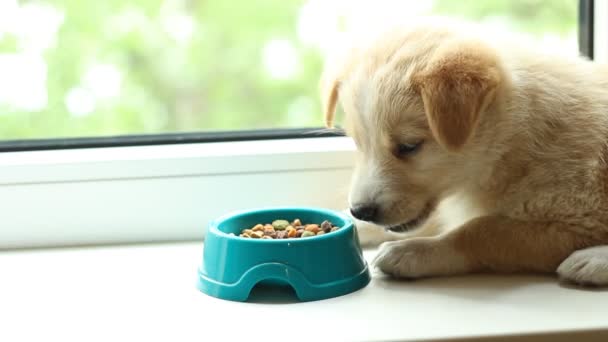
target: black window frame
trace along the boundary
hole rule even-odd
[[[170,133],[158,134],[144,134],[92,137],[37,139],[9,140],[0,141],[0,152],[11,152],[92,148],[138,146],[162,145],[204,143],[238,141],[292,139],[344,136],[343,132],[339,130],[326,130],[320,127],[307,128],[247,130],[231,131]],[[594,58],[594,0],[578,0],[578,42],[580,54],[590,59]]]

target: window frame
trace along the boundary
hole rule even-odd
[[[292,139],[301,139],[344,136],[343,132],[339,129],[328,130],[320,127],[296,128],[266,129],[231,131],[192,132],[153,134],[143,134],[91,137],[67,138],[35,139],[11,140],[0,141],[0,152],[10,152],[52,150],[115,147],[184,144],[263,140]]]
[[[594,16],[595,12],[595,0],[579,0],[578,5],[578,42],[580,54],[594,60],[595,34],[596,30],[595,25],[597,21]]]

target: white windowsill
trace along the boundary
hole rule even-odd
[[[203,238],[204,228],[210,220],[227,212],[261,206],[315,206],[339,210],[346,206],[346,198],[353,162],[354,145],[349,138],[337,137],[191,144],[4,153],[0,154],[0,206],[2,213],[0,224],[0,250],[8,248],[62,246],[68,245],[176,241]]]
[[[578,290],[560,287],[552,277],[518,276],[474,276],[406,282],[395,282],[376,275],[368,287],[349,295],[322,301],[305,303],[289,302],[290,297],[281,296],[271,304],[272,295],[258,293],[254,303],[229,302],[206,296],[195,289],[196,270],[202,255],[202,243],[175,244],[0,252],[0,304],[0,341],[262,341],[453,341],[458,339],[469,341],[474,337],[486,337],[488,341],[604,341],[608,339],[608,292]],[[541,334],[523,339],[515,337],[527,334]],[[365,252],[368,259],[374,255],[374,250]]]
[[[0,185],[36,184],[43,183],[135,179],[159,177],[173,177],[252,173],[257,172],[332,169],[352,166],[351,153],[356,149],[351,139],[342,137],[317,138],[224,142],[120,147],[17,152],[0,153]],[[324,156],[332,157],[318,160]]]

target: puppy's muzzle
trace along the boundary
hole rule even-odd
[[[361,205],[353,206],[350,210],[352,215],[356,218],[360,220],[365,221],[372,222],[376,220],[378,215],[378,207],[373,204],[365,204]]]

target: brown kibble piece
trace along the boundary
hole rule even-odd
[[[303,225],[302,224],[300,220],[301,219],[296,218],[292,223],[291,225],[295,227]]]
[[[332,227],[332,223],[330,221],[326,220],[321,223],[321,229],[326,232],[328,232],[330,231]]]
[[[274,227],[270,224],[265,224],[264,227],[264,229],[273,229],[274,231]]]
[[[308,231],[312,232],[316,234],[320,229],[318,225],[316,224],[310,224],[305,226],[305,230]]]
[[[251,230],[254,231],[263,231],[264,229],[264,225],[260,224],[255,225]]]
[[[293,238],[297,236],[297,231],[294,229],[290,229],[292,230],[288,230],[287,235],[289,238]]]
[[[264,233],[260,231],[257,231],[253,232],[250,236],[253,238],[262,238],[264,235]]]
[[[296,232],[296,236],[298,237],[302,237],[301,236],[304,231],[304,229],[298,229]]]
[[[279,231],[278,230],[276,237],[278,239],[282,239],[286,238],[287,234],[287,231],[283,230]]]

